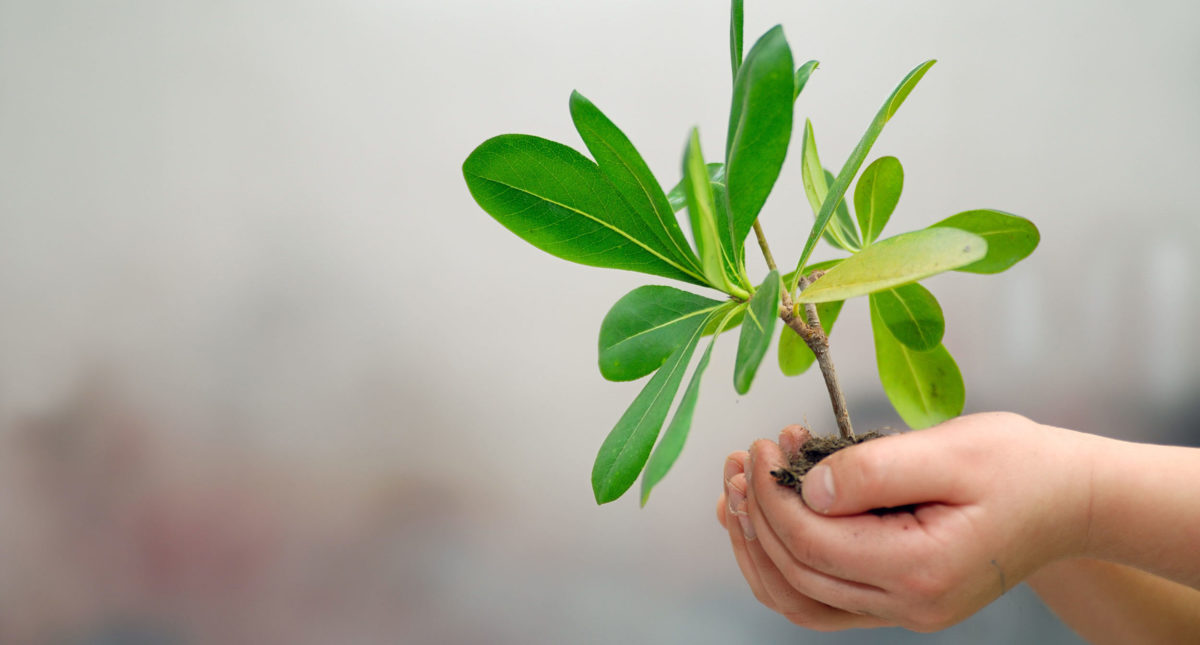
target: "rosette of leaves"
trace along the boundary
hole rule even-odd
[[[854,192],[855,218],[843,198],[884,126],[934,61],[925,62],[907,75],[883,105],[836,177],[821,166],[810,122],[804,129],[802,165],[804,186],[816,217],[796,271],[781,276],[774,268],[759,282],[748,278],[744,246],[752,228],[768,253],[756,221],[778,178],[791,141],[794,104],[818,62],[796,66],[781,26],[767,31],[742,59],[742,2],[733,1],[729,46],[734,78],[724,160],[707,164],[694,127],[684,146],[681,182],[667,193],[626,135],[586,97],[573,91],[569,114],[591,158],[568,146],[531,135],[504,134],[483,142],[464,161],[463,172],[470,192],[481,207],[506,228],[544,252],[585,265],[634,271],[710,289],[722,298],[659,284],[636,288],[616,302],[600,324],[599,367],[604,378],[618,382],[650,377],[602,443],[591,474],[596,502],[603,504],[621,497],[642,475],[641,504],[678,458],[691,427],[701,382],[718,336],[740,326],[733,379],[737,393],[748,392],[786,303],[817,303],[822,328],[830,331],[845,300],[858,296],[869,297],[881,383],[900,415],[915,429],[961,414],[965,389],[956,365],[941,343],[944,321],[936,299],[915,281],[948,270],[1000,272],[1034,250],[1038,231],[1027,220],[994,210],[963,212],[926,229],[879,240],[899,198],[904,172],[895,157],[883,157],[868,165]],[[805,342],[785,325],[779,345],[779,365],[785,374],[801,374],[815,359]],[[847,258],[810,266],[806,264],[819,238],[850,254]],[[801,276],[821,268],[825,275],[797,294]],[[688,369],[704,338],[711,337],[683,387]]]

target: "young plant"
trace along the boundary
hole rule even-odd
[[[695,127],[686,139],[680,183],[667,193],[623,131],[578,91],[570,96],[570,116],[592,159],[563,144],[530,135],[504,134],[483,142],[464,161],[463,171],[471,195],[486,212],[522,239],[555,256],[586,265],[636,271],[715,290],[725,295],[718,299],[667,286],[643,285],[618,300],[604,318],[599,335],[599,368],[606,380],[629,381],[652,375],[602,443],[591,476],[596,502],[603,504],[621,497],[642,474],[641,504],[679,456],[692,423],[701,382],[718,336],[740,325],[733,380],[736,392],[747,393],[773,337],[776,318],[784,322],[778,346],[778,363],[784,375],[798,375],[817,362],[830,395],[840,436],[853,441],[855,435],[830,354],[828,337],[846,300],[863,296],[869,304],[879,374],[884,391],[902,419],[915,430],[961,415],[966,395],[960,371],[942,341],[945,321],[937,299],[917,281],[942,272],[998,273],[1029,255],[1040,241],[1037,228],[1025,218],[990,209],[961,212],[927,228],[885,238],[880,237],[898,203],[905,175],[896,157],[880,156],[858,174],[879,134],[935,61],[926,61],[909,72],[885,101],[836,176],[821,164],[812,123],[806,120],[802,130],[801,176],[815,219],[794,270],[781,275],[757,218],[781,172],[794,129],[793,106],[818,62],[795,65],[781,26],[768,30],[742,59],[742,1],[732,1],[730,47],[734,81],[724,156],[720,162],[706,162]],[[747,275],[744,245],[752,229],[770,272],[756,282]],[[691,374],[665,432],[661,432],[695,353],[706,336],[712,337]],[[808,260],[821,239],[849,256],[813,264]],[[675,215],[685,209],[690,241]],[[846,194],[857,175],[852,213]]]

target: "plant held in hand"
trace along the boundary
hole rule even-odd
[[[732,1],[730,47],[734,81],[724,159],[707,163],[695,128],[686,141],[680,184],[666,193],[630,140],[604,113],[577,91],[571,94],[569,113],[592,159],[565,145],[531,135],[503,134],[483,142],[464,161],[463,171],[470,193],[484,210],[519,237],[555,256],[586,265],[635,271],[713,289],[726,295],[720,300],[668,286],[641,286],[618,300],[601,322],[598,366],[606,379],[622,382],[652,375],[601,445],[591,477],[597,503],[619,499],[642,474],[642,504],[678,457],[691,426],[701,382],[718,336],[740,325],[734,373],[735,391],[747,393],[773,337],[776,318],[784,321],[777,352],[782,373],[795,376],[817,362],[830,395],[841,437],[855,438],[829,350],[828,336],[847,298],[868,297],[880,380],[888,397],[903,420],[916,430],[962,414],[966,394],[959,369],[942,342],[944,319],[936,298],[917,281],[948,270],[997,274],[1030,254],[1039,242],[1038,229],[1026,219],[996,210],[974,210],[956,214],[930,227],[885,238],[879,237],[898,203],[905,175],[896,157],[878,157],[858,174],[879,134],[935,61],[926,61],[909,72],[886,100],[836,176],[821,164],[811,121],[802,127],[801,177],[815,219],[795,270],[781,275],[757,219],[779,176],[795,127],[793,105],[818,63],[812,60],[797,67],[780,25],[770,29],[742,56],[742,1]],[[752,229],[770,272],[756,283],[747,275],[744,246]],[[821,238],[849,256],[809,265],[810,256]],[[706,335],[712,337],[692,372],[668,425],[667,420],[692,358]],[[690,241],[676,217],[686,209]],[[856,177],[852,215],[847,192]]]

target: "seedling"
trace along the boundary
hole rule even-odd
[[[652,375],[602,443],[591,476],[596,502],[603,504],[621,497],[642,474],[642,505],[679,456],[693,420],[700,384],[718,337],[740,325],[733,380],[737,393],[747,394],[772,338],[777,318],[783,321],[778,348],[778,363],[784,375],[798,375],[817,363],[828,390],[841,439],[856,440],[827,339],[846,300],[861,297],[868,299],[880,382],[900,418],[917,430],[962,414],[966,394],[960,371],[942,341],[945,320],[937,299],[917,281],[950,270],[987,274],[1004,271],[1032,252],[1040,240],[1037,228],[1025,218],[988,208],[963,212],[925,228],[885,238],[880,236],[897,206],[905,176],[900,161],[892,156],[877,157],[859,174],[877,137],[935,61],[925,61],[910,71],[885,101],[836,176],[821,164],[812,122],[794,125],[794,103],[819,63],[811,60],[797,67],[780,25],[766,32],[742,59],[743,2],[732,1],[730,49],[734,81],[724,160],[707,164],[695,127],[686,140],[680,184],[665,192],[625,133],[578,91],[570,96],[570,116],[592,159],[563,144],[530,135],[504,134],[483,142],[462,165],[468,188],[480,206],[514,234],[552,255],[586,265],[635,271],[711,289],[726,295],[720,299],[668,286],[643,285],[618,300],[602,321],[599,337],[599,368],[606,380],[629,381]],[[815,219],[794,270],[781,274],[757,218],[781,173],[794,130],[801,130],[801,178]],[[746,274],[745,246],[751,230],[770,271],[756,282]],[[661,432],[691,360],[705,336],[712,337],[694,368],[665,432]],[[810,256],[821,239],[848,256],[810,265]],[[846,195],[856,177],[852,211]],[[680,218],[691,228],[685,236]]]

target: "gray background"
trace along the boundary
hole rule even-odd
[[[726,2],[388,1],[0,2],[0,421],[9,481],[0,497],[0,634],[15,642],[695,643],[724,642],[1073,642],[1023,587],[952,631],[931,636],[873,632],[821,636],[792,626],[754,603],[712,517],[723,455],[798,420],[832,431],[827,399],[816,373],[786,380],[768,361],[749,396],[732,391],[732,341],[716,351],[686,451],[644,511],[631,498],[597,509],[588,480],[595,449],[641,385],[605,383],[594,364],[597,326],[613,301],[651,278],[572,265],[535,251],[494,222],[470,200],[459,167],[473,146],[502,131],[535,134],[582,148],[570,124],[566,98],[579,88],[627,132],[665,185],[674,185],[688,128],[698,124],[708,156],[719,157],[729,103]],[[796,112],[813,120],[826,165],[838,167],[894,84],[923,59],[940,59],[873,148],[904,161],[906,187],[889,232],[921,227],[968,208],[994,207],[1034,219],[1044,236],[1036,255],[1001,276],[945,275],[929,281],[946,311],[947,341],[968,383],[967,411],[1009,409],[1052,424],[1138,440],[1184,443],[1200,441],[1196,175],[1200,174],[1200,8],[1187,1],[799,2],[752,0],[746,4],[747,43],[782,22],[797,60],[821,60]],[[857,426],[900,425],[878,386],[865,306],[847,306],[833,342]],[[761,219],[778,257],[795,261],[810,220],[794,149]]]

